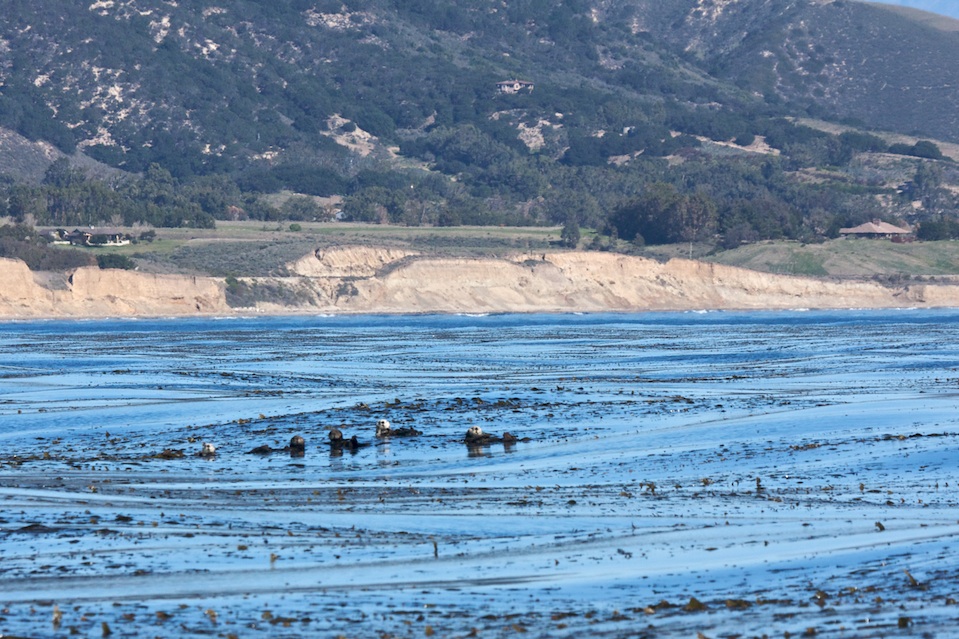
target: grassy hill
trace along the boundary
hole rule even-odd
[[[759,243],[720,253],[705,259],[718,263],[771,273],[825,277],[894,279],[908,277],[943,279],[955,279],[959,274],[959,243],[950,241],[897,244],[888,241],[859,239],[839,239],[817,244],[781,243]]]
[[[119,246],[109,246],[80,249],[88,255],[120,255],[133,259],[140,270],[149,272],[228,276],[282,276],[287,274],[285,265],[316,250],[334,246],[351,245],[400,248],[428,254],[457,257],[498,256],[528,252],[537,255],[547,250],[554,250],[561,234],[558,227],[414,227],[352,223],[291,223],[236,222],[224,221],[214,229],[167,228],[159,230],[154,240]],[[120,229],[136,236],[136,228]]]

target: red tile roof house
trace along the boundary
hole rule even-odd
[[[839,234],[846,237],[887,238],[891,239],[896,238],[902,238],[911,235],[912,231],[878,220],[874,220],[855,227],[849,228],[843,228],[839,230]]]

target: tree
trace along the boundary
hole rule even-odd
[[[717,208],[715,202],[705,194],[697,193],[690,196],[683,197],[672,212],[671,223],[675,224],[679,237],[682,241],[690,243],[706,239],[715,232],[717,220]]]
[[[64,156],[57,159],[46,169],[42,183],[51,186],[59,188],[69,188],[82,183],[85,179],[84,173],[80,170],[72,167],[68,158]]]
[[[945,240],[959,238],[959,222],[946,218],[935,220],[928,220],[921,223],[916,233],[918,240],[927,241]]]
[[[951,207],[951,198],[947,190],[942,187],[943,177],[942,169],[936,163],[921,161],[917,164],[915,176],[904,190],[904,195],[912,201],[922,201],[923,209],[928,213],[935,213]]]
[[[310,221],[325,220],[328,218],[323,207],[318,204],[313,198],[305,196],[295,196],[286,200],[280,207],[280,211],[285,219],[293,221]]]
[[[639,235],[646,244],[659,244],[702,241],[715,233],[718,220],[717,206],[714,200],[704,193],[682,195],[670,184],[656,183],[649,186],[644,193],[613,213],[610,222],[622,238],[632,241]]]
[[[675,229],[670,227],[669,217],[683,199],[674,186],[666,183],[655,183],[648,186],[643,194],[631,200],[613,212],[610,218],[610,222],[620,238],[631,241],[639,234],[647,244],[663,244],[677,241]]]
[[[934,159],[942,159],[943,156],[938,146],[933,142],[925,140],[920,140],[915,143],[912,150],[912,155],[923,158]]]
[[[904,143],[895,143],[889,146],[888,151],[890,153],[939,160],[944,158],[941,151],[935,143],[925,140],[920,140],[913,145],[909,145]]]
[[[871,134],[854,131],[846,131],[839,135],[840,142],[851,149],[855,152],[882,152],[887,150],[888,145],[883,139]]]
[[[561,238],[563,245],[569,248],[576,248],[578,245],[581,237],[580,228],[574,215],[570,215],[567,219],[566,223],[563,228],[561,234]]]
[[[594,228],[600,228],[606,223],[606,219],[600,206],[595,197],[586,191],[586,184],[578,188],[555,188],[548,191],[543,201],[543,208],[545,215],[545,221],[549,223],[567,223],[570,217],[574,218],[578,225]]]
[[[917,194],[921,197],[941,187],[943,175],[941,168],[932,163],[924,162],[918,162],[913,181]]]
[[[383,224],[399,220],[403,213],[406,199],[406,192],[398,190],[394,191],[383,187],[368,187],[345,199],[342,208],[345,218],[351,221],[375,222]]]

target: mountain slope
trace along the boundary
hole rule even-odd
[[[212,226],[216,219],[326,220],[332,212],[308,197],[264,198],[285,190],[305,196],[345,198],[337,214],[355,221],[426,225],[548,223],[567,226],[564,242],[575,244],[579,225],[607,231],[609,247],[619,238],[637,244],[722,238],[724,244],[768,238],[816,240],[876,216],[913,223],[954,216],[959,173],[929,139],[891,145],[876,129],[959,141],[956,88],[943,61],[959,58],[959,33],[917,11],[848,0],[527,0],[505,3],[488,0],[294,0],[175,3],[163,0],[99,0],[85,4],[7,0],[0,26],[0,126],[126,172],[94,187],[76,166],[28,164],[1,149],[0,215],[57,226],[95,223]],[[795,124],[808,117],[859,128],[839,134]],[[509,80],[528,82],[512,92],[497,83]]]
[[[178,172],[230,170],[262,154],[300,144],[336,161],[337,147],[322,138],[332,114],[341,114],[373,134],[391,138],[396,130],[474,121],[495,111],[495,81],[517,76],[537,79],[536,116],[559,111],[583,92],[630,92],[634,96],[747,100],[744,93],[709,78],[733,81],[743,89],[825,113],[858,118],[868,125],[959,140],[959,125],[953,108],[957,95],[944,60],[957,59],[959,38],[881,6],[848,1],[726,0],[601,0],[501,5],[475,0],[452,7],[436,2],[295,2],[170,3],[159,0],[106,0],[83,6],[45,1],[8,0],[0,40],[0,75],[3,81],[0,122],[69,150],[76,143],[98,159],[139,170],[158,158]],[[584,110],[580,117],[600,125]]]
[[[784,99],[797,107],[844,118],[854,118],[871,127],[957,140],[959,116],[949,105],[959,101],[959,86],[947,61],[959,57],[959,21],[885,5],[844,0],[829,1],[687,0],[685,7],[650,24],[676,48],[694,55],[713,75],[765,96],[767,100]],[[641,16],[652,15],[648,5],[639,2],[634,10]]]

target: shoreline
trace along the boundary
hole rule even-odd
[[[232,321],[282,319],[328,319],[371,318],[464,317],[477,318],[513,316],[523,317],[574,316],[593,317],[601,315],[631,317],[647,315],[780,314],[798,315],[807,313],[836,314],[859,313],[901,313],[905,312],[928,313],[959,312],[959,305],[953,306],[902,306],[797,308],[735,308],[677,309],[590,310],[586,311],[568,310],[468,312],[407,311],[346,311],[342,312],[274,311],[251,314],[239,313],[235,314],[149,315],[30,316],[0,317],[0,325],[39,323],[68,322],[82,323],[91,322],[132,322],[149,321],[172,322],[190,320],[221,321]]]

